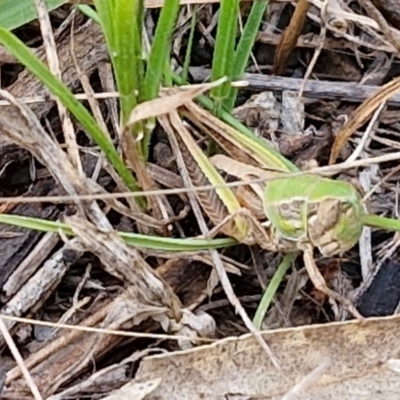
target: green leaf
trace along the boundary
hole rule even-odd
[[[0,26],[7,30],[13,30],[22,26],[38,18],[35,5],[34,0],[0,0]],[[66,3],[68,3],[68,0],[46,0],[45,2],[47,6],[49,12],[54,10]]]

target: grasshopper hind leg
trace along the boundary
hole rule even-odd
[[[265,250],[276,252],[282,250],[273,240],[269,224],[258,220],[254,214],[249,210],[242,207],[235,212],[226,216],[203,237],[206,239],[212,239],[218,234],[224,231],[224,227],[234,222],[234,217],[241,216],[246,220],[249,229],[247,235],[239,242],[251,246],[257,244]]]
[[[345,306],[352,316],[358,320],[362,321],[365,319],[358,311],[351,301],[328,287],[326,282],[324,278],[318,268],[314,260],[312,248],[309,247],[303,250],[303,256],[306,269],[309,276],[315,288],[331,298]]]

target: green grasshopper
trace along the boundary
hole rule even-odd
[[[325,256],[333,255],[348,250],[356,244],[362,232],[363,227],[362,218],[364,211],[359,194],[352,185],[342,181],[334,181],[334,186],[332,179],[309,175],[294,177],[269,182],[264,192],[263,203],[265,213],[271,223],[283,238],[300,242],[308,241]]]
[[[349,183],[309,174],[293,177],[279,177],[283,174],[297,169],[280,154],[258,141],[237,131],[191,101],[180,109],[181,114],[194,123],[202,132],[206,132],[230,157],[219,154],[208,159],[184,126],[178,127],[175,120],[175,133],[178,138],[179,147],[194,185],[200,186],[211,185],[220,185],[223,180],[217,169],[221,169],[241,179],[260,177],[271,179],[265,184],[248,185],[247,189],[234,191],[226,187],[206,192],[200,191],[196,193],[199,202],[204,210],[218,230],[245,244],[258,244],[265,250],[293,254],[303,252],[306,269],[315,287],[333,299],[344,304],[357,319],[363,318],[349,301],[328,287],[313,258],[313,251],[315,247],[325,256],[339,255],[350,249],[358,242],[363,229],[365,213],[361,197],[355,187]],[[251,197],[255,200],[251,206],[247,197]]]

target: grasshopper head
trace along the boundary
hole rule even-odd
[[[363,227],[362,217],[364,213],[364,208],[356,190],[349,196],[327,198],[318,203],[316,211],[308,220],[308,236],[311,243],[320,250],[321,254],[325,256],[331,256],[343,253],[352,248],[358,241],[361,235]]]

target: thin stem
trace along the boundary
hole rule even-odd
[[[296,257],[298,253],[287,253],[283,258],[277,270],[273,276],[269,284],[264,292],[263,296],[256,311],[256,313],[253,319],[253,323],[258,330],[260,330],[263,321],[266,313],[286,273],[289,268]]]

